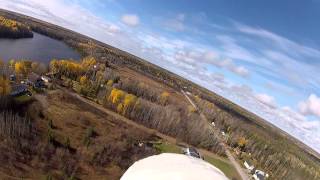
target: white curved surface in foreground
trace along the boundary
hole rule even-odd
[[[133,164],[124,174],[121,178],[121,180],[226,180],[228,179],[219,169],[208,163],[200,159],[195,158],[180,154],[164,153],[163,154],[151,156],[147,158],[138,161]]]

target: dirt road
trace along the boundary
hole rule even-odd
[[[218,129],[213,127],[207,119],[206,117],[200,110],[196,105],[190,98],[187,93],[182,90],[181,91],[182,93],[190,103],[200,114],[201,119],[207,123],[211,128],[213,132],[216,136],[220,142],[220,144],[224,147],[225,151],[226,154],[228,158],[232,164],[236,169],[239,175],[241,176],[242,180],[248,180],[250,179],[247,174],[247,173],[244,172],[240,165],[236,160],[230,151],[228,147],[220,137]]]

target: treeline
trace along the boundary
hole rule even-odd
[[[197,147],[202,147],[210,150],[218,154],[223,155],[224,152],[218,141],[213,134],[207,123],[200,121],[200,117],[197,113],[189,112],[187,108],[177,106],[169,105],[165,106],[159,105],[141,98],[136,97],[136,96],[115,88],[110,88],[111,91],[107,91],[104,102],[104,106],[113,110],[139,123],[151,128],[156,129],[163,133],[177,138],[183,141],[193,145]]]
[[[13,20],[7,19],[2,16],[0,16],[0,38],[32,38],[33,36],[33,34],[30,28],[27,26],[19,22]]]
[[[231,113],[210,102],[196,96],[192,98],[210,121],[214,121],[217,127],[226,133],[227,138],[227,142],[232,148],[237,148],[243,152],[239,155],[241,159],[246,160],[254,164],[259,169],[263,170],[269,174],[272,179],[319,179],[320,175],[320,167],[319,163],[309,157],[299,149],[290,143],[284,138],[269,132],[254,124],[239,117],[235,116]]]
[[[197,147],[205,148],[223,156],[224,154],[223,147],[220,146],[217,138],[216,138],[206,122],[201,121],[199,114],[184,105],[171,104],[169,100],[171,95],[168,92],[156,90],[151,88],[146,84],[134,80],[122,79],[110,68],[94,62],[94,58],[84,58],[81,62],[77,62],[64,60],[60,61],[52,61],[50,64],[51,71],[56,73],[56,77],[61,77],[67,86],[86,96],[96,99],[107,108],[111,109],[128,118],[146,126],[158,130],[163,133],[174,137]]]

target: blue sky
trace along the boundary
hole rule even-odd
[[[320,74],[318,70],[320,66],[320,20],[320,1],[316,0],[295,1],[285,0],[280,1],[274,0],[265,1],[247,0],[186,1],[182,0],[104,0],[50,0],[46,1],[36,0],[0,0],[0,8],[8,9],[33,16],[71,29],[90,36],[141,57],[193,81],[229,99],[254,112],[286,131],[320,152]]]

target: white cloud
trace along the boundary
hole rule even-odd
[[[320,97],[314,94],[311,94],[308,98],[308,99],[304,101],[299,103],[299,109],[302,114],[307,115],[314,115],[320,117]]]
[[[239,75],[243,76],[244,77],[245,77],[249,75],[249,70],[242,66],[240,66],[232,68],[232,71]]]
[[[241,32],[257,36],[265,40],[274,42],[274,46],[275,45],[279,47],[285,51],[289,53],[298,53],[309,56],[314,57],[319,57],[320,55],[320,51],[316,49],[297,43],[279,35],[264,29],[260,28],[256,28],[245,25],[236,22],[236,26]]]
[[[268,106],[272,108],[275,108],[276,107],[276,103],[274,97],[271,96],[266,94],[257,94],[254,96],[258,99],[257,100]]]
[[[127,14],[123,15],[121,19],[123,23],[127,24],[125,25],[133,26],[137,26],[140,22],[139,17],[137,15],[133,14]]]
[[[184,31],[185,29],[185,25],[184,23],[186,16],[185,14],[177,14],[174,18],[170,18],[166,19],[163,23],[164,27],[169,30],[180,31]]]

